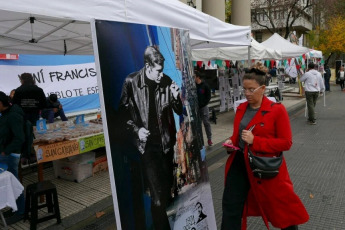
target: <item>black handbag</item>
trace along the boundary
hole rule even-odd
[[[254,176],[259,178],[262,179],[269,179],[274,177],[278,175],[279,174],[279,170],[283,160],[283,153],[280,154],[280,156],[274,157],[267,157],[254,155],[248,147],[248,153],[249,163]]]
[[[258,154],[265,154],[263,153],[257,153],[257,155],[254,155],[251,151],[248,144],[248,153],[249,163],[254,176],[259,178],[262,179],[269,179],[274,177],[278,175],[279,174],[279,170],[283,160],[283,153],[281,152],[279,156],[273,157],[258,156]],[[254,125],[248,129],[251,131],[254,129],[255,125]]]

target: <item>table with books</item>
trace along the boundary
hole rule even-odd
[[[96,123],[84,122],[80,124],[75,124],[75,121],[68,121],[66,122],[62,122],[49,124],[46,129],[39,131],[34,129],[35,138],[33,143],[36,154],[37,161],[39,169],[39,180],[43,181],[43,163],[68,158],[92,151],[98,148],[106,146],[105,144],[102,124]]]

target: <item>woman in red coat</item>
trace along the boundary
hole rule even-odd
[[[234,149],[226,148],[230,155],[227,161],[225,173],[225,185],[222,204],[223,209],[222,224],[221,230],[235,230],[246,229],[246,222],[247,216],[261,216],[263,219],[268,230],[269,228],[268,221],[275,227],[287,230],[293,230],[298,229],[298,225],[308,222],[309,216],[304,206],[297,195],[294,193],[293,186],[289,176],[285,160],[284,158],[277,177],[269,179],[261,179],[254,176],[249,164],[248,153],[248,147],[254,153],[263,153],[267,156],[271,157],[279,155],[282,152],[289,150],[292,144],[292,136],[289,118],[285,107],[279,103],[274,103],[264,96],[265,88],[265,72],[266,68],[259,62],[258,64],[243,76],[243,91],[246,97],[247,102],[240,104],[237,110],[234,122],[233,135],[225,142],[238,147],[241,149],[235,152]],[[251,131],[247,130],[251,127],[255,127]]]

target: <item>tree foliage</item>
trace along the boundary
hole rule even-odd
[[[345,17],[338,16],[334,16],[334,17],[328,19],[327,24],[327,29],[320,30],[319,34],[319,41],[316,47],[315,48],[322,51],[325,55],[331,55],[332,53],[337,54],[345,53]]]
[[[231,23],[231,0],[225,0],[225,22]]]
[[[306,1],[298,0],[251,0],[252,17],[252,21],[262,28],[266,29],[272,33],[277,33],[283,28],[285,29],[285,33],[284,37],[287,38],[291,31],[293,31],[293,24],[300,18],[306,15],[311,9],[315,0],[304,0]],[[265,20],[261,20],[264,18]]]
[[[327,22],[333,18],[336,17],[345,17],[345,1],[343,0],[320,0],[320,9],[323,15],[325,21]]]

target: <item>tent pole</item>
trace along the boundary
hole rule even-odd
[[[251,65],[251,61],[250,48],[251,46],[248,46],[248,67],[249,69]]]

